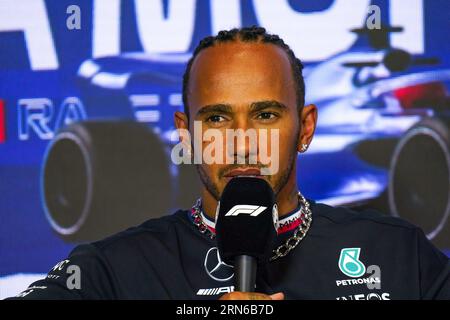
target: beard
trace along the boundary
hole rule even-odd
[[[268,181],[271,186],[276,198],[279,193],[287,183],[294,167],[295,166],[298,152],[297,151],[297,147],[299,140],[299,133],[300,129],[297,130],[299,131],[295,134],[296,138],[293,144],[289,149],[291,151],[288,156],[288,161],[286,169],[282,171],[280,176],[272,183],[271,178],[274,178],[276,176],[268,176]],[[217,184],[215,184],[211,178],[207,173],[202,165],[197,164],[196,168],[200,178],[203,184],[209,193],[213,196],[216,201],[220,201],[221,193]],[[223,179],[224,175],[228,172],[236,168],[242,167],[242,164],[233,164],[220,170],[218,175],[219,179]],[[246,167],[260,168],[265,167],[260,164],[254,165],[246,165]]]
[[[211,180],[209,176],[201,165],[196,165],[196,168],[200,178],[203,184],[209,193],[213,196],[216,201],[219,201],[220,199],[221,194],[216,184]]]

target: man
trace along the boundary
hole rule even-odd
[[[263,28],[252,27],[220,32],[216,37],[208,37],[200,42],[187,66],[183,81],[183,95],[185,111],[175,113],[176,128],[193,131],[195,121],[200,121],[204,129],[226,130],[277,129],[279,133],[279,170],[264,176],[260,173],[267,165],[260,162],[260,153],[256,152],[257,163],[201,163],[196,166],[203,185],[201,198],[191,210],[181,210],[171,215],[148,221],[141,225],[101,241],[75,248],[68,258],[54,267],[46,278],[36,282],[20,295],[24,298],[117,299],[338,299],[450,299],[450,265],[448,259],[428,241],[418,228],[398,219],[373,212],[356,212],[343,208],[335,208],[304,199],[297,187],[297,153],[305,152],[312,140],[317,118],[317,108],[313,105],[304,105],[304,86],[301,63],[289,48],[278,36],[267,34]],[[217,204],[224,187],[233,176],[256,176],[267,181],[274,190],[279,211],[278,236],[272,258],[262,276],[257,279],[257,293],[233,292],[233,267],[222,262],[216,248],[214,223]],[[232,151],[232,156],[249,159],[253,151],[246,142]],[[80,269],[80,280],[78,286],[70,285],[73,266]],[[308,218],[312,219],[311,225],[305,222]]]

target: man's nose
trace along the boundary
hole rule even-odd
[[[251,122],[246,119],[240,119],[234,122],[232,129],[234,134],[232,139],[227,139],[227,145],[228,143],[227,151],[230,156],[234,157],[236,163],[242,164],[245,163],[253,163],[249,159],[255,159],[257,156],[257,152],[258,148],[257,143],[257,134],[256,130],[252,127]]]

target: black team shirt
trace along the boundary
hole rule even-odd
[[[356,212],[349,209],[329,206],[311,201],[313,221],[307,236],[286,256],[269,263],[265,269],[258,271],[257,291],[269,294],[282,291],[287,299],[340,299],[344,300],[391,299],[450,299],[450,268],[449,259],[431,244],[420,229],[402,220],[370,211]],[[168,216],[151,220],[101,241],[76,247],[67,258],[51,269],[46,278],[35,282],[17,297],[23,299],[217,299],[225,293],[233,290],[233,268],[223,263],[217,253],[216,243],[194,225],[189,211],[180,211]],[[278,245],[293,235],[298,208],[283,218],[283,230],[279,230]],[[80,268],[79,290],[73,284],[74,265]],[[205,220],[211,230],[215,223]]]

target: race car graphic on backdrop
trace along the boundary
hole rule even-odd
[[[198,194],[199,185],[193,166],[177,166],[170,162],[170,151],[175,143],[173,113],[183,108],[181,93],[182,74],[193,49],[202,37],[232,27],[260,25],[283,37],[305,64],[306,101],[319,107],[319,121],[314,140],[307,152],[299,158],[298,181],[303,194],[312,199],[334,205],[373,207],[415,223],[444,251],[450,249],[450,178],[449,126],[450,46],[445,37],[446,19],[441,13],[450,9],[445,2],[354,0],[288,1],[253,1],[135,0],[25,1],[4,0],[0,4],[0,203],[0,279],[1,297],[23,289],[37,275],[47,272],[56,260],[62,260],[76,243],[98,239],[150,218],[166,214],[179,207],[190,207]],[[366,23],[373,12],[373,5],[380,9],[381,25],[373,29]],[[78,20],[71,20],[78,13]]]

